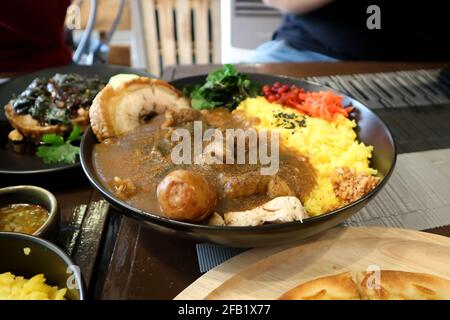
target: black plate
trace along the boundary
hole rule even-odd
[[[344,96],[344,105],[351,104],[356,108],[352,114],[356,119],[358,124],[357,131],[358,139],[368,145],[374,146],[373,156],[371,166],[379,171],[384,177],[375,189],[358,200],[337,210],[299,222],[266,225],[255,227],[223,227],[202,225],[171,220],[136,208],[119,199],[104,186],[97,175],[93,162],[93,146],[98,142],[91,129],[87,131],[81,143],[81,161],[83,169],[94,187],[99,190],[108,201],[126,214],[138,220],[148,227],[170,234],[183,236],[199,241],[206,241],[234,247],[250,247],[278,245],[310,236],[335,226],[341,223],[364,207],[382,188],[389,178],[394,168],[396,160],[396,149],[394,140],[390,131],[383,121],[368,108],[361,103],[332,89],[322,86],[292,78],[278,76],[257,74],[248,74],[251,79],[262,84],[271,84],[278,82],[294,84],[309,91],[315,91],[330,90]],[[180,89],[189,84],[203,83],[206,76],[197,76],[178,80],[171,82],[174,86]]]
[[[36,148],[35,144],[30,142],[20,143],[12,143],[7,136],[12,129],[4,115],[3,106],[7,104],[14,94],[18,95],[29,85],[31,81],[37,77],[50,77],[57,73],[75,73],[87,76],[98,76],[107,82],[110,77],[119,73],[133,73],[145,76],[152,76],[144,71],[124,67],[107,65],[82,66],[78,65],[69,65],[61,67],[48,69],[20,76],[0,85],[0,174],[35,174],[52,172],[69,169],[79,166],[79,162],[73,165],[57,164],[48,165],[43,163],[41,159],[35,156]]]

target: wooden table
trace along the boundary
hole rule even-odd
[[[89,235],[99,231],[94,228],[87,233],[77,250],[99,250],[95,261],[85,261],[94,255],[83,255],[81,251],[74,257],[77,262],[85,265],[89,281],[88,297],[98,299],[171,299],[200,276],[195,246],[195,242],[166,236],[140,226],[138,222],[122,215],[114,209],[110,207],[102,237],[90,246]],[[298,77],[331,75],[357,73],[367,73],[442,67],[450,65],[445,63],[426,64],[422,63],[367,63],[342,62],[338,63],[301,63],[245,65],[238,66],[241,71],[288,75]],[[91,188],[80,169],[72,174],[71,178],[55,185],[40,181],[35,183],[45,186],[56,194],[64,216],[69,216],[73,210],[81,205],[89,207],[100,199],[99,194]],[[162,77],[168,81],[187,76],[206,73],[216,66],[207,65],[205,66],[175,66],[166,68]],[[426,231],[450,237],[450,226]]]

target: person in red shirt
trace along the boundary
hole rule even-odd
[[[2,1],[0,8],[0,72],[24,72],[31,71],[68,64],[72,62],[72,53],[69,47],[65,44],[64,23],[67,9],[71,2],[70,0],[15,0],[13,1]]]

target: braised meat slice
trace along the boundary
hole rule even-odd
[[[259,194],[266,194],[271,198],[286,196],[296,196],[296,192],[292,190],[287,181],[276,175],[272,176],[261,175],[256,172],[249,172],[240,175],[228,176],[224,173],[220,174],[219,179],[222,185],[223,197],[226,198],[231,199]]]
[[[172,110],[166,110],[165,115],[166,120],[165,121],[161,126],[161,128],[168,128],[181,126],[185,124],[196,120],[200,120],[201,119],[201,115],[200,111],[194,109],[188,108],[184,109]]]
[[[296,196],[296,193],[291,189],[286,180],[283,179],[277,176],[276,176],[271,179],[270,180],[267,186],[267,195],[272,198],[280,197],[285,196]]]
[[[252,195],[265,193],[267,189],[267,185],[272,177],[268,176],[264,176],[259,174],[255,172],[250,172],[239,175],[227,175],[224,173],[219,174],[219,180],[222,186],[223,198],[233,199],[235,198],[248,196]]]

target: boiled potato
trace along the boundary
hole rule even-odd
[[[183,170],[177,170],[169,173],[159,184],[157,188],[157,198],[161,209],[165,216],[174,220],[187,221],[200,221],[210,216],[214,210],[217,199],[217,194],[215,189],[204,176],[193,171]]]

